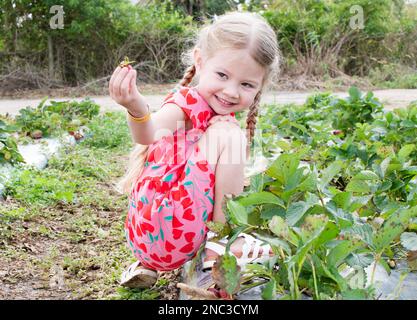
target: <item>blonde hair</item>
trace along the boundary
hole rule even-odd
[[[251,144],[254,136],[256,125],[256,118],[258,114],[258,108],[263,89],[273,81],[274,77],[278,75],[279,71],[280,55],[276,35],[272,28],[260,15],[254,13],[230,12],[217,18],[214,22],[203,27],[198,34],[194,47],[184,54],[184,61],[188,66],[183,77],[179,83],[180,86],[188,86],[194,78],[196,71],[193,58],[193,52],[195,48],[199,48],[203,56],[212,57],[216,51],[227,48],[236,49],[248,49],[253,59],[263,67],[264,67],[266,72],[263,81],[261,89],[255,97],[253,104],[249,108],[246,123],[246,128],[248,144],[247,154],[249,154]],[[123,192],[130,193],[143,170],[149,147],[146,145],[137,145],[131,153],[127,172],[119,184]]]

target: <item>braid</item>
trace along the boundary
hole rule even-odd
[[[249,157],[250,151],[250,149],[255,132],[256,124],[257,120],[256,118],[258,114],[258,108],[262,92],[260,90],[255,97],[254,100],[253,104],[250,106],[246,121],[247,125],[246,129],[247,133],[247,142],[248,140],[247,149],[247,157]]]
[[[196,70],[195,65],[191,65],[185,72],[184,75],[179,84],[181,85],[179,86],[188,86],[191,82],[196,72]]]

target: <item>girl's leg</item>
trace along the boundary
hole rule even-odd
[[[225,194],[239,195],[243,190],[244,184],[244,175],[246,144],[246,139],[241,129],[235,124],[224,121],[217,121],[208,128],[199,141],[198,144],[199,149],[205,157],[211,166],[215,168],[215,199],[213,217],[213,221],[225,222],[225,217],[221,207],[222,201]]]
[[[230,122],[222,121],[217,121],[208,128],[199,141],[198,146],[201,152],[205,155],[207,160],[215,169],[215,195],[214,204],[213,221],[225,223],[225,217],[222,208],[222,204],[224,195],[229,194],[237,195],[243,192],[244,184],[244,170],[246,158],[246,146],[247,142],[243,132],[237,125]],[[239,258],[242,254],[242,247],[245,242],[243,238],[239,238],[231,245],[231,251]],[[206,251],[207,260],[213,260],[218,254],[208,249]],[[263,253],[261,248],[260,254]]]

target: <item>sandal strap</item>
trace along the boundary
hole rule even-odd
[[[207,241],[205,245],[205,248],[213,251],[219,255],[224,255],[226,250],[225,246],[211,241]]]
[[[122,273],[121,278],[121,282],[122,284],[128,281],[135,276],[140,274],[144,274],[147,275],[156,279],[158,275],[156,271],[144,268],[137,268],[141,265],[139,260],[130,265],[127,270]]]

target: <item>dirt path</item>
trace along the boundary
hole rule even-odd
[[[374,91],[375,96],[378,97],[388,110],[400,107],[405,107],[411,102],[417,100],[417,89],[394,89],[390,90],[378,90]],[[274,91],[265,93],[261,103],[271,103],[284,104],[288,103],[303,104],[308,96],[314,93],[316,91],[302,92],[296,92]],[[12,115],[16,115],[20,109],[27,106],[36,107],[42,99],[0,99],[0,114],[4,114],[8,113]],[[116,111],[124,109],[116,103],[108,96],[91,96],[92,99],[102,107],[102,112],[109,111]],[[157,110],[165,96],[163,95],[146,95],[152,110]],[[55,101],[71,100],[75,100],[79,101],[85,98],[56,98]],[[335,92],[334,95],[341,97],[346,97],[348,92]]]

